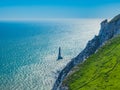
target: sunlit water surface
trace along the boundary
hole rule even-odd
[[[102,19],[83,19],[79,20],[68,20],[64,21],[60,20],[52,21],[42,21],[26,22],[28,21],[14,22],[0,22],[0,90],[49,90],[52,88],[55,81],[59,73],[71,59],[72,58],[79,54],[80,51],[83,50],[88,40],[89,40],[94,37],[95,34],[99,34],[98,33],[100,27],[99,24],[101,20]],[[59,46],[61,47],[62,51],[62,55],[64,59],[57,61],[58,50]]]

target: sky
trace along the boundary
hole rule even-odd
[[[0,19],[4,20],[11,19],[39,19],[56,18],[111,18],[118,14],[120,14],[120,0],[0,0]]]

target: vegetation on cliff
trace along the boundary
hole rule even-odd
[[[120,35],[110,40],[104,45],[99,49],[98,50],[95,54],[91,55],[84,63],[78,65],[72,69],[70,74],[68,75],[64,81],[63,80],[62,86],[66,86],[70,89],[68,90],[120,90]]]

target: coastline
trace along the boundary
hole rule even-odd
[[[115,16],[109,23],[107,20],[107,19],[101,22],[101,28],[97,37],[96,35],[92,40],[88,41],[88,42],[84,50],[79,54],[78,55],[78,56],[72,59],[60,73],[52,89],[53,90],[67,90],[69,89],[65,86],[62,86],[62,82],[64,79],[68,74],[72,68],[78,64],[79,64],[81,63],[91,55],[95,53],[99,48],[100,47],[103,45],[104,45],[105,42],[117,35],[120,34],[120,28],[119,30],[120,26],[119,28],[120,22],[120,15]]]

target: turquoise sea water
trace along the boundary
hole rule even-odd
[[[94,35],[98,33],[99,29],[99,24],[101,21],[101,19],[82,19],[78,20],[67,20],[45,21],[19,21],[0,22],[0,90],[50,90],[52,87],[59,73],[64,67],[71,59],[72,58],[79,54],[80,51],[83,50],[88,40],[89,40],[94,37]],[[59,46],[61,47],[62,51],[62,55],[64,59],[62,60],[57,61],[58,50]]]

